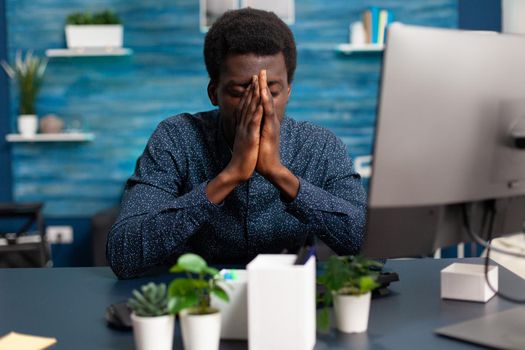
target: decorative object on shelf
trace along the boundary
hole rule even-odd
[[[179,313],[183,342],[185,350],[218,350],[220,339],[221,317],[220,311],[210,305],[210,299],[212,295],[224,301],[229,301],[228,295],[222,287],[224,280],[217,269],[208,266],[205,260],[194,254],[185,254],[178,258],[177,264],[171,268],[169,272],[185,273],[187,277],[176,278],[169,284],[169,309],[172,314]]]
[[[352,44],[357,46],[362,45],[369,42],[368,39],[367,33],[364,26],[363,22],[359,21],[355,22],[353,22],[350,26],[350,33],[349,42]]]
[[[169,313],[168,306],[167,288],[165,284],[159,284],[149,283],[141,287],[141,291],[133,290],[133,297],[128,301],[128,305],[132,312],[131,316],[135,343],[138,350],[147,350],[151,349],[166,350],[171,350],[173,346],[173,335],[174,331],[175,317]]]
[[[330,321],[328,307],[333,301],[337,328],[341,331],[347,333],[358,333],[367,331],[371,296],[371,291],[378,287],[377,279],[379,275],[379,270],[382,266],[381,263],[358,256],[341,257],[333,256],[326,262],[324,273],[318,277],[318,284],[324,286],[326,290],[317,298],[322,302],[324,306],[323,310],[319,313],[318,324],[319,328],[325,330],[329,327]]]
[[[36,134],[38,127],[38,120],[35,108],[35,101],[42,84],[44,75],[47,65],[47,59],[33,55],[32,51],[27,51],[24,59],[22,53],[19,49],[16,54],[14,67],[4,61],[0,62],[3,68],[9,77],[17,82],[19,95],[19,116],[17,122],[18,130],[22,135],[31,136]]]
[[[386,30],[388,26],[394,21],[394,15],[392,11],[385,9],[381,9],[377,7],[373,6],[363,12],[363,24],[365,31],[367,39],[365,43],[376,44],[382,45],[386,43]]]
[[[66,131],[69,132],[73,132],[80,133],[84,131],[85,129],[84,120],[82,116],[77,114],[74,114],[69,116],[66,125]]]
[[[43,133],[60,133],[62,132],[64,127],[64,123],[62,119],[57,116],[53,114],[48,114],[40,119],[40,132]]]
[[[207,32],[213,23],[223,14],[227,11],[232,10],[249,7],[251,8],[274,12],[279,17],[286,23],[290,25],[295,23],[295,0],[212,0],[199,0],[199,21],[201,33]]]
[[[33,136],[37,133],[38,129],[38,118],[36,114],[22,114],[18,116],[17,123],[17,128],[20,134],[24,136],[29,136],[27,137]]]
[[[70,14],[67,18],[67,24],[65,28],[67,47],[71,49],[77,48],[81,48],[85,49],[90,48],[102,48],[106,49],[113,48],[119,48],[123,46],[123,27],[119,18],[115,13],[107,10],[93,14],[86,12],[77,12]]]

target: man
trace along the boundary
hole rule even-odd
[[[184,252],[194,252],[213,263],[246,263],[260,253],[276,253],[295,250],[316,235],[338,254],[354,254],[360,250],[366,211],[366,197],[358,174],[353,171],[351,161],[343,144],[329,131],[306,122],[298,122],[285,116],[285,108],[290,95],[296,63],[296,46],[291,31],[275,14],[249,8],[225,13],[211,28],[205,38],[204,57],[210,78],[208,93],[211,103],[219,109],[194,115],[184,114],[172,117],[160,123],[138,161],[134,175],[128,180],[120,214],[109,235],[107,246],[107,258],[116,275],[122,278],[135,277],[156,266],[171,264]]]

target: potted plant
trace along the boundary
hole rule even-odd
[[[123,27],[119,18],[113,11],[106,10],[97,13],[83,12],[77,12],[70,14],[67,18],[67,24],[65,28],[66,40],[68,48],[109,48],[122,47],[123,43]]]
[[[171,350],[173,345],[174,323],[174,315],[169,314],[168,305],[167,288],[165,284],[159,284],[149,283],[141,287],[141,291],[133,290],[133,297],[128,301],[128,305],[132,311],[131,317],[132,321],[135,343],[138,350]]]
[[[207,265],[206,261],[196,254],[183,254],[169,271],[177,273],[185,273],[185,277],[177,278],[172,281],[169,286],[169,312],[179,314],[184,347],[187,350],[215,350],[219,348],[220,337],[221,317],[219,310],[210,306],[210,296],[213,295],[224,301],[229,301],[229,297],[221,285],[224,281],[220,275],[218,270]]]
[[[35,101],[42,84],[44,75],[47,65],[47,59],[33,55],[31,51],[26,52],[25,58],[22,57],[21,51],[17,51],[15,58],[15,62],[14,66],[10,66],[6,61],[1,62],[2,67],[11,79],[15,80],[18,86],[19,98],[19,115],[17,120],[17,124],[19,133],[25,136],[32,136],[37,132],[38,126],[38,121],[35,108]]]
[[[324,273],[318,277],[317,283],[325,287],[323,294],[318,296],[324,307],[318,318],[318,324],[321,329],[328,329],[330,322],[328,306],[333,302],[337,328],[341,331],[347,333],[357,333],[367,331],[371,296],[371,291],[378,287],[377,278],[382,264],[373,260],[370,260],[360,256],[354,256],[342,257],[332,256],[326,263]]]

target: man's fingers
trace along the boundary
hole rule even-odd
[[[244,126],[245,125],[249,122],[250,117],[250,113],[249,112],[251,108],[251,103],[253,98],[254,86],[253,81],[249,86],[248,90],[248,94],[241,112],[241,122]]]
[[[235,110],[235,116],[236,126],[240,124],[242,120],[242,112],[248,95],[248,91],[245,91],[245,92],[243,95],[239,104]]]
[[[261,98],[261,102],[263,106],[265,116],[266,115],[272,115],[273,117],[274,111],[273,101],[270,90],[267,83],[267,71],[265,70],[261,70],[259,77],[260,82],[259,87]]]
[[[253,115],[252,121],[252,126],[258,129],[260,129],[261,123],[263,116],[263,108],[261,104],[258,104]]]
[[[260,86],[261,91],[267,87],[267,71],[265,70],[261,70],[259,74]]]
[[[255,113],[257,107],[260,103],[260,96],[258,76],[254,74],[253,78],[254,86],[254,91],[251,102],[250,111],[251,114]]]
[[[274,106],[272,97],[269,89],[266,85],[266,89],[262,90],[262,94],[261,99],[264,110],[264,114],[273,116],[274,114]]]

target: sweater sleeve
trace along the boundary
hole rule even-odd
[[[313,226],[313,232],[339,255],[358,254],[362,245],[366,221],[367,197],[361,182],[360,175],[353,170],[352,162],[343,143],[332,134],[324,149],[323,157],[326,175],[323,186],[317,186],[299,177],[300,185],[298,194],[294,201],[285,204],[285,210],[305,224]]]
[[[106,250],[107,259],[112,269],[119,278],[129,278],[139,276],[151,268],[164,264],[171,256],[182,254],[186,249],[186,242],[201,226],[216,215],[221,207],[210,202],[205,193],[206,181],[185,193],[181,192],[185,159],[180,159],[182,152],[173,152],[177,146],[171,139],[166,125],[161,123],[150,139],[144,152],[138,160],[134,174],[127,182],[119,216],[109,234]]]

